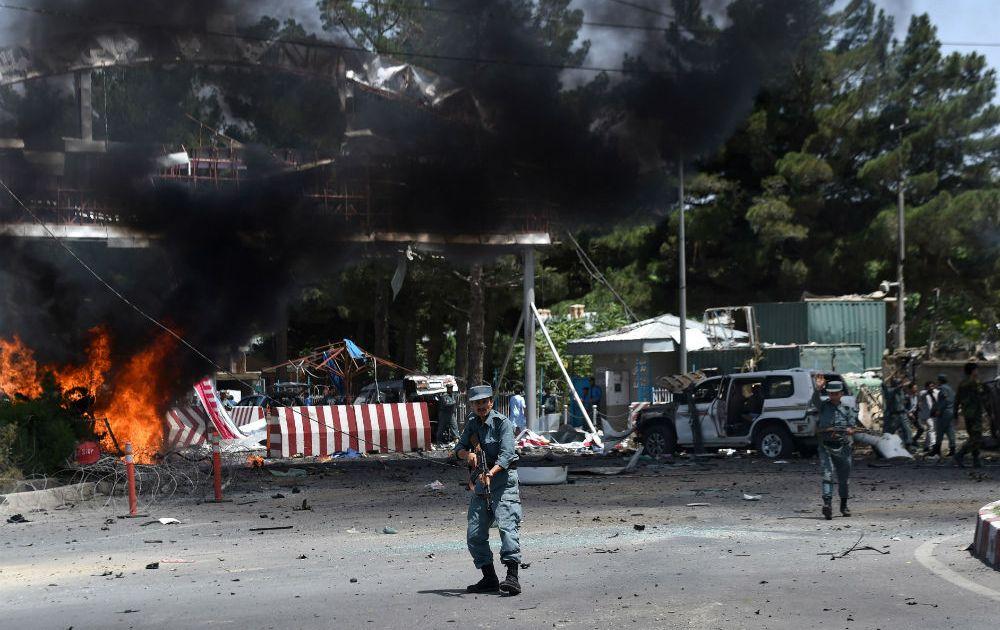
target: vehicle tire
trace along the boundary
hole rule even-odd
[[[818,452],[818,446],[814,444],[809,444],[799,443],[797,446],[797,450],[801,457],[806,458],[811,458],[816,456]]]
[[[755,447],[759,453],[768,459],[784,459],[789,457],[793,450],[794,445],[792,436],[787,427],[780,424],[768,424],[758,430],[755,442]]]
[[[666,425],[662,424],[657,424],[644,429],[642,432],[643,438],[642,443],[644,447],[644,454],[655,456],[663,454],[671,454],[675,452],[676,448],[676,436],[672,430]]]

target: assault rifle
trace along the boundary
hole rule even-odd
[[[469,477],[467,486],[470,491],[474,491],[476,480],[482,477],[484,490],[483,498],[485,499],[487,511],[492,518],[494,516],[492,502],[492,497],[490,485],[490,480],[485,476],[489,469],[486,460],[485,452],[480,445],[478,436],[474,432],[470,437],[470,441],[473,447],[473,451],[477,457],[477,466],[469,466]]]

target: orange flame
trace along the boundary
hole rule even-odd
[[[33,398],[40,396],[42,392],[38,371],[38,365],[34,358],[34,352],[24,344],[16,334],[11,340],[0,339],[0,390],[12,397],[18,395]]]
[[[119,369],[112,373],[111,340],[106,330],[97,328],[91,330],[93,336],[87,351],[87,361],[80,365],[39,366],[32,350],[16,336],[8,340],[0,339],[0,389],[11,396],[21,395],[32,399],[42,394],[40,373],[51,372],[59,389],[64,393],[77,388],[84,388],[96,399],[94,415],[97,419],[106,418],[120,447],[131,442],[137,462],[151,462],[162,444],[164,431],[162,413],[170,404],[170,376],[167,371],[167,359],[177,346],[171,335],[163,334],[142,351],[133,356]],[[103,447],[110,451],[115,447],[110,435],[105,437]],[[111,383],[105,382],[109,375],[113,375]],[[96,428],[99,433],[104,429],[99,424]]]
[[[111,369],[111,350],[110,337],[104,329],[98,327],[90,330],[93,337],[87,351],[87,361],[81,366],[63,366],[52,370],[60,389],[66,391],[76,388],[84,388],[93,395],[98,395],[106,374]]]
[[[94,414],[99,417],[107,417],[119,444],[123,447],[125,442],[131,442],[137,461],[151,461],[162,445],[163,437],[163,420],[162,411],[167,408],[170,398],[165,362],[168,357],[177,347],[173,338],[164,333],[155,340],[144,350],[132,357],[115,377],[108,400],[103,403],[99,401]],[[113,447],[108,436],[105,441],[105,448]]]

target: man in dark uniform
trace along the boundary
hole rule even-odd
[[[953,419],[954,413],[955,394],[948,382],[946,375],[942,373],[937,376],[938,383],[937,396],[932,413],[934,420],[937,439],[931,454],[942,458],[938,463],[943,461],[942,450],[944,439],[947,435],[949,441],[950,455],[954,455],[957,450],[956,445],[956,439]]]
[[[982,439],[982,425],[986,396],[985,388],[978,378],[977,364],[973,362],[969,362],[964,365],[965,378],[959,385],[956,395],[955,402],[956,417],[959,413],[964,417],[968,439],[954,456],[955,464],[960,467],[964,467],[964,457],[966,453],[971,451],[973,460],[973,466],[977,468],[981,466],[980,457],[980,446]]]
[[[483,579],[467,588],[468,592],[479,593],[499,591],[509,595],[517,595],[522,591],[517,577],[521,557],[520,552],[519,527],[522,515],[516,466],[518,460],[514,440],[514,425],[507,417],[493,410],[493,390],[488,384],[469,388],[468,399],[473,411],[469,416],[455,449],[456,457],[465,460],[472,469],[477,466],[479,457],[486,457],[487,473],[475,480],[475,490],[468,509],[467,545],[476,567],[482,571]],[[493,563],[493,556],[489,544],[489,528],[494,518],[500,532],[501,548],[501,560],[508,569],[504,582],[499,582]],[[491,507],[486,504],[484,484],[489,484],[492,501]]]
[[[822,471],[822,493],[823,505],[822,512],[827,521],[832,519],[833,476],[835,471],[838,479],[838,493],[840,497],[840,513],[846,517],[852,516],[847,505],[849,493],[848,481],[852,466],[853,444],[853,434],[858,415],[854,409],[841,403],[845,386],[839,381],[831,381],[825,385],[829,398],[821,401],[818,406],[819,413],[817,427],[820,440],[818,450]]]
[[[899,377],[892,377],[887,384],[883,384],[884,418],[883,429],[885,433],[894,434],[902,432],[901,438],[905,447],[909,447],[912,441],[912,437],[907,420],[906,398],[903,385]]]
[[[457,403],[454,393],[454,386],[450,383],[446,385],[446,392],[437,396],[438,410],[438,420],[436,441],[440,444],[449,443],[458,437]]]

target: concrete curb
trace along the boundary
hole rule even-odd
[[[972,547],[973,555],[980,559],[988,565],[1000,570],[1000,501],[996,501],[982,507],[979,511],[977,520],[975,536]]]
[[[40,490],[14,493],[0,496],[0,510],[7,512],[14,512],[35,509],[53,509],[69,503],[77,503],[93,498],[95,493],[97,484],[93,482],[86,482]]]

